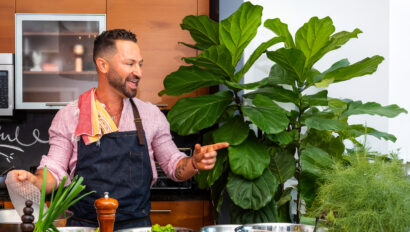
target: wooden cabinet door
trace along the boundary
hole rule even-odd
[[[194,43],[190,36],[188,31],[180,29],[180,25],[184,17],[190,15],[209,15],[209,0],[136,0],[107,0],[107,29],[123,28],[131,31],[136,34],[144,61],[143,72],[143,77],[140,82],[137,96],[144,101],[148,101],[154,104],[166,104],[168,109],[175,104],[178,98],[164,95],[160,97],[157,93],[163,89],[163,80],[166,75],[177,70],[180,65],[184,64],[181,57],[197,56],[196,50],[187,47],[183,45],[178,44],[178,42]],[[201,89],[193,93],[182,96],[195,96],[201,94],[206,94],[207,90]]]
[[[73,13],[82,14],[106,14],[106,0],[53,0],[35,0],[37,1],[29,0],[15,0],[16,4],[16,13]]]
[[[204,201],[200,200],[198,201],[152,201],[151,204],[152,207],[150,217],[153,225],[156,224],[163,226],[170,224],[175,227],[183,227],[192,229],[199,232],[199,228],[212,224],[211,215],[211,209],[209,201]]]
[[[3,205],[4,209],[13,209],[14,207],[11,201],[3,201]]]
[[[1,0],[0,3],[0,53],[14,53],[14,31],[15,33],[14,24],[15,2],[15,0]]]

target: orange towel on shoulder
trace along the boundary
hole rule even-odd
[[[97,100],[95,96],[95,89],[93,88],[86,92],[81,95],[78,100],[78,107],[80,111],[79,115],[79,119],[74,136],[76,137],[81,136],[81,137],[86,145],[90,144],[97,141],[105,134],[118,131],[118,129],[111,117],[105,109],[102,103]]]

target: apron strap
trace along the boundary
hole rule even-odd
[[[139,145],[145,145],[144,132],[141,118],[140,117],[138,109],[135,104],[131,97],[129,98],[133,110],[134,120],[136,126],[139,143]]]

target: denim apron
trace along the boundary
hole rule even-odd
[[[138,110],[134,102],[130,99],[134,115],[137,131],[119,132],[115,132],[103,135],[99,143],[94,143],[86,146],[82,139],[78,142],[78,158],[74,175],[82,176],[84,179],[83,185],[87,185],[82,194],[94,190],[97,192],[87,196],[72,206],[70,210],[74,212],[74,216],[68,221],[68,225],[73,226],[90,226],[94,227],[98,226],[96,210],[94,206],[94,201],[99,198],[104,197],[104,192],[109,192],[109,196],[118,200],[119,204],[116,214],[114,230],[136,227],[144,227],[151,226],[149,215],[151,207],[150,200],[150,187],[153,176],[146,140]]]

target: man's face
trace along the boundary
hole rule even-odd
[[[109,62],[110,66],[109,70],[107,74],[107,78],[110,85],[122,95],[127,98],[131,98],[136,96],[138,83],[142,75],[142,71],[141,67],[143,62],[140,50],[137,44],[131,41],[121,40],[117,40],[116,45],[117,51],[108,62]]]

